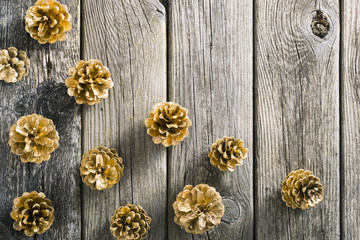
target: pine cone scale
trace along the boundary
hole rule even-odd
[[[11,211],[10,215],[15,221],[13,225],[13,228],[18,231],[24,229],[24,231],[27,236],[31,236],[35,234],[41,234],[48,230],[52,224],[54,220],[54,209],[50,200],[46,198],[44,194],[42,193],[33,192],[29,193],[25,192],[22,196],[14,199],[13,204],[14,202],[12,213]]]
[[[19,119],[15,125],[11,126],[9,136],[10,138],[9,143],[12,152],[20,156],[22,162],[31,162],[40,163],[49,160],[51,154],[54,150],[58,148],[59,144],[59,137],[54,125],[52,121],[40,115],[32,114],[33,115],[24,116]]]
[[[127,239],[130,240],[140,240],[146,238],[148,231],[150,227],[151,219],[147,214],[140,206],[136,206],[131,204],[127,204],[126,206],[122,206],[117,209],[111,219],[110,229],[116,239],[123,240]]]
[[[151,136],[154,143],[157,144],[162,144],[166,147],[173,145],[177,145],[181,141],[188,135],[188,127],[190,127],[192,123],[191,122],[187,115],[187,110],[176,103],[170,102],[162,102],[157,104],[156,104],[150,113],[150,117],[145,120],[145,124],[148,128],[147,133]]]
[[[41,44],[50,43],[54,43],[57,41],[64,41],[66,38],[66,32],[71,30],[71,22],[70,24],[71,17],[66,6],[61,4],[55,0],[38,0],[35,4],[28,9],[25,17],[25,21],[26,25],[25,30],[30,33],[31,37],[37,40]]]
[[[213,188],[205,184],[200,184],[194,187],[190,185],[185,186],[183,190],[177,196],[176,200],[173,205],[175,215],[174,220],[178,225],[186,231],[190,233],[197,234],[201,234],[209,230],[215,226],[219,224],[221,219],[224,214],[224,207],[222,203],[222,199],[219,193]]]
[[[94,190],[103,190],[108,189],[112,187],[117,183],[123,175],[123,171],[124,167],[122,158],[118,156],[117,152],[113,149],[111,149],[104,147],[99,147],[91,150],[87,153],[83,155],[80,168],[80,173],[82,177],[84,183]]]
[[[320,179],[311,174],[312,172],[301,169],[296,171],[291,172],[282,183],[282,198],[288,207],[292,207],[294,209],[299,208],[304,210],[310,207],[313,207],[323,200],[323,187],[320,182]]]
[[[91,59],[86,62],[81,60],[77,65],[77,66],[69,69],[69,73],[70,77],[65,80],[65,83],[68,88],[68,94],[75,97],[75,99],[78,104],[82,104],[93,105],[99,103],[104,99],[108,97],[108,92],[113,86],[113,82],[111,78],[111,75],[107,67],[103,66],[103,65],[99,60]]]
[[[20,80],[24,77],[28,75],[30,65],[30,61],[27,55],[24,51],[20,51],[14,47],[11,47],[6,50],[7,49],[0,50],[0,80],[3,80],[8,83],[12,83],[16,82]]]
[[[240,139],[236,139],[233,137],[224,137],[217,140],[211,147],[208,156],[210,158],[210,162],[213,166],[218,168],[222,171],[230,170],[228,171],[234,171],[236,166],[240,166],[243,165],[243,160],[246,158],[248,150],[247,148],[243,147],[243,141]]]

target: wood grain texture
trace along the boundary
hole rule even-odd
[[[114,239],[109,229],[111,216],[117,208],[128,203],[138,204],[142,206],[152,218],[151,229],[149,233],[149,239],[165,239],[166,229],[166,152],[165,148],[152,143],[151,137],[147,135],[144,121],[155,103],[166,100],[166,33],[165,10],[161,3],[157,0],[146,0],[142,1],[134,0],[88,0],[83,2],[84,28],[83,56],[85,60],[92,58],[98,59],[109,67],[115,87],[110,91],[108,99],[95,106],[84,106],[83,111],[83,130],[82,134],[83,154],[91,149],[102,145],[116,149],[124,161],[124,175],[120,182],[112,188],[104,191],[94,191],[83,184],[83,239]]]
[[[255,50],[256,84],[256,140],[255,213],[255,238],[260,239],[340,239],[340,220],[339,127],[339,2],[334,0],[264,1],[257,0],[255,24],[256,32]],[[308,169],[321,179],[325,189],[325,196],[323,201],[315,208],[304,211],[289,209],[281,199],[281,183],[289,172],[301,168]],[[310,27],[313,15],[320,9],[329,15],[330,27],[329,35],[322,39],[314,35]]]
[[[253,179],[252,149],[253,115],[252,92],[253,82],[252,61],[253,57],[252,42],[252,6],[251,1],[224,0],[216,1],[202,1],[170,0],[169,8],[169,99],[178,103],[189,110],[189,116],[193,123],[188,137],[176,147],[169,148],[168,165],[169,172],[168,189],[168,225],[169,231],[168,239],[252,239],[253,233]],[[201,183],[206,183],[216,188],[219,193],[225,198],[226,212],[224,219],[221,224],[207,233],[200,235],[190,235],[173,222],[174,214],[172,205],[177,195],[185,185],[190,184],[194,186]],[[239,167],[233,172],[222,172],[211,165],[207,155],[210,150],[211,143],[224,136],[233,136],[243,139],[250,152],[243,166]]]
[[[162,240],[213,239],[332,239],[360,239],[360,185],[358,157],[360,153],[360,51],[359,47],[360,3],[356,0],[309,0],[253,1],[225,0],[59,0],[70,8],[73,26],[65,42],[41,45],[26,33],[24,19],[27,9],[37,1],[0,0],[0,49],[14,46],[27,52],[31,60],[30,75],[15,84],[0,83],[0,239],[82,239],[87,240],[114,239],[109,229],[110,219],[116,208],[127,203],[141,204],[153,219],[148,239]],[[190,235],[175,224],[172,205],[177,195],[187,183],[194,185],[205,183],[215,187],[223,197],[226,213],[220,225],[203,235]],[[50,160],[41,164],[22,163],[18,156],[11,153],[8,143],[10,127],[20,116],[37,113],[53,120],[60,135],[60,147],[52,155]],[[76,64],[80,58],[80,47],[84,61],[95,57],[109,67],[115,84],[107,99],[98,105],[79,107],[68,94],[64,81],[68,76],[68,69]],[[168,148],[153,144],[146,132],[144,122],[154,104],[166,100],[177,102],[188,109],[193,124],[188,137],[177,146]],[[33,190],[42,191],[53,201],[56,219],[51,229],[42,235],[30,238],[12,229],[13,221],[10,216],[13,198]],[[124,160],[124,177],[113,188],[103,191],[94,191],[81,182],[79,171],[81,154],[101,145],[114,148]],[[316,207],[305,211],[288,209],[281,199],[281,183],[288,173],[299,168],[309,169],[320,178],[325,188],[325,199]],[[233,173],[220,171],[212,167],[207,156],[212,142],[224,136],[233,136],[243,139],[250,152],[242,167],[238,167]],[[328,14],[330,26],[328,34],[323,38],[316,37],[311,30],[311,22],[318,9]],[[169,12],[167,31],[165,9],[164,4]],[[80,8],[83,16],[80,25]]]
[[[26,33],[24,19],[26,11],[36,1],[14,0],[2,0],[0,4],[0,48],[2,49],[14,46],[27,52],[31,60],[31,67],[29,76],[14,84],[10,84],[0,81],[0,181],[0,221],[9,231],[12,239],[80,239],[81,229],[81,197],[79,172],[78,167],[80,152],[80,116],[79,107],[72,98],[67,95],[64,80],[67,76],[67,69],[76,63],[79,58],[80,48],[79,14],[80,4],[78,0],[62,0],[63,4],[67,5],[72,16],[72,30],[68,33],[66,42],[41,45]],[[11,153],[8,143],[10,126],[16,123],[19,117],[33,113],[37,113],[53,120],[60,137],[60,147],[51,156],[50,161],[39,164],[22,163],[19,157]],[[53,203],[55,210],[55,221],[50,230],[42,235],[30,238],[26,237],[23,231],[19,232],[12,229],[13,220],[9,218],[14,198],[30,191],[42,191]]]
[[[351,1],[342,1],[342,52],[341,71],[342,75],[341,98],[341,115],[342,143],[341,147],[342,171],[341,173],[342,181],[341,189],[342,203],[341,209],[342,215],[341,221],[342,225],[342,239],[360,239],[360,209],[359,205],[360,193],[360,167],[359,163],[360,149],[360,68],[360,46],[359,37],[360,31],[359,27],[360,23],[360,3],[355,0]]]

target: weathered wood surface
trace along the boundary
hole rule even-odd
[[[356,0],[342,1],[331,0],[265,1],[249,1],[227,0],[192,1],[184,0],[61,0],[68,6],[73,17],[71,30],[66,41],[50,45],[40,45],[25,32],[24,19],[26,11],[36,1],[14,0],[0,0],[0,48],[16,47],[28,52],[32,62],[29,76],[15,84],[0,83],[0,239],[114,239],[109,230],[109,220],[115,209],[129,202],[142,205],[153,219],[148,239],[277,239],[360,239],[360,183],[360,168],[358,162],[360,152],[359,43],[360,5]],[[204,182],[215,187],[224,198],[227,212],[221,224],[204,235],[188,235],[174,223],[172,205],[177,195],[186,184],[196,185]],[[51,160],[39,165],[21,162],[18,156],[11,153],[8,144],[9,128],[19,117],[36,112],[53,119],[60,136],[60,148],[53,153]],[[66,93],[64,82],[69,67],[75,66],[81,55],[84,60],[96,57],[109,67],[115,84],[107,99],[98,105],[80,107]],[[167,148],[153,144],[143,123],[154,104],[166,100],[177,102],[188,109],[193,124],[188,137],[179,146]],[[13,198],[32,190],[43,191],[54,203],[56,219],[51,229],[43,235],[30,238],[12,229],[13,220],[9,217]],[[101,145],[115,148],[124,160],[124,177],[111,189],[104,191],[94,191],[82,184],[79,172],[81,154]],[[318,207],[304,211],[288,209],[281,199],[281,183],[288,173],[299,168],[309,169],[322,180],[325,188],[325,197]],[[243,138],[251,152],[242,167],[238,167],[233,173],[224,173],[212,167],[207,156],[210,146],[216,139],[228,135]],[[315,35],[311,28],[311,22],[318,9],[328,14],[330,29],[324,38]]]
[[[82,239],[113,239],[112,235],[109,229],[110,218],[118,207],[127,203],[140,204],[152,218],[151,229],[149,233],[150,239],[166,239],[165,235],[167,230],[166,213],[166,178],[166,148],[153,144],[151,138],[147,135],[144,121],[155,103],[166,100],[166,28],[165,9],[158,0],[146,0],[142,1],[132,0],[101,0],[88,0],[83,2],[84,26],[83,59],[97,58],[110,68],[115,87],[110,91],[108,99],[95,106],[84,107],[82,117],[83,125],[82,138],[83,154],[91,149],[102,145],[116,149],[124,161],[125,168],[123,177],[117,185],[106,191],[94,191],[83,184],[83,232]]]
[[[235,0],[221,1],[196,1],[174,0],[169,2],[169,92],[168,96],[169,100],[177,102],[189,110],[189,116],[193,123],[188,137],[178,146],[169,149],[168,206],[169,215],[168,220],[169,235],[167,239],[252,239],[253,233],[253,171],[252,167],[253,121],[252,89],[253,85],[252,56],[253,52],[252,47],[252,2]],[[228,198],[225,202],[228,207],[224,220],[221,225],[202,235],[192,235],[187,233],[174,223],[172,205],[177,195],[186,184],[196,185],[202,183],[206,183],[216,188],[223,197]],[[250,149],[250,153],[243,166],[239,167],[233,172],[222,172],[211,165],[207,155],[212,143],[223,136],[233,136],[243,139],[246,145]]]
[[[67,76],[67,70],[79,60],[80,44],[80,25],[79,10],[80,4],[79,0],[63,0],[62,2],[68,6],[72,17],[72,29],[65,42],[61,42],[51,45],[40,45],[37,41],[32,39],[25,30],[24,17],[28,8],[32,5],[34,1],[16,0],[0,0],[0,48],[2,49],[14,46],[27,52],[31,60],[31,68],[29,76],[14,84],[10,84],[0,81],[0,211],[0,222],[8,228],[12,239],[80,239],[81,229],[81,181],[79,175],[78,165],[80,161],[80,114],[79,107],[72,98],[67,95],[64,80]],[[51,156],[50,161],[39,164],[22,163],[19,157],[11,153],[8,143],[10,126],[14,124],[20,116],[37,113],[53,120],[60,137],[60,146]],[[27,238],[23,232],[18,232],[12,229],[13,221],[10,216],[12,205],[12,200],[24,192],[35,191],[43,191],[48,198],[52,200],[55,210],[55,221],[51,230],[40,236]],[[1,239],[10,239],[0,236]]]
[[[360,195],[360,166],[359,162],[360,150],[360,62],[360,46],[359,42],[360,30],[360,2],[355,0],[349,1],[342,1],[342,38],[342,43],[341,50],[342,54],[341,77],[342,81],[341,90],[341,127],[342,131],[341,136],[341,156],[342,160],[341,175],[341,195],[342,197],[341,208],[342,239],[360,239],[360,209],[359,205]]]
[[[339,99],[339,2],[334,0],[327,0],[315,1],[310,0],[292,1],[257,1],[256,3],[256,14],[255,23],[256,31],[255,54],[256,82],[255,86],[256,96],[256,138],[255,215],[255,235],[257,239],[340,239],[340,188]],[[281,183],[289,172],[301,168],[309,169],[320,178],[325,187],[325,198],[317,207],[306,211],[288,209],[281,199]],[[314,35],[310,26],[313,16],[319,8],[329,16],[330,28],[329,32],[323,39]]]

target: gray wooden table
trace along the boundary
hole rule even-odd
[[[0,48],[16,47],[27,51],[32,61],[29,76],[14,85],[0,81],[0,220],[0,233],[7,232],[15,239],[82,239],[86,240],[113,239],[109,229],[109,219],[117,207],[128,202],[142,205],[153,219],[148,239],[225,239],[360,239],[360,7],[359,0],[279,0],[275,1],[219,0],[130,0],[62,0],[71,10],[73,27],[65,41],[50,45],[40,45],[25,32],[24,17],[27,10],[36,0],[0,0]],[[194,184],[207,183],[215,187],[225,199],[227,210],[226,217],[219,226],[203,235],[189,235],[174,223],[172,205],[178,192],[187,184]],[[9,127],[20,117],[35,112],[53,119],[60,135],[60,147],[53,153],[50,161],[38,165],[22,163],[17,156],[11,154],[8,142]],[[68,68],[75,66],[79,59],[97,58],[110,68],[115,85],[108,98],[99,105],[79,107],[66,93],[65,81]],[[166,100],[177,102],[188,109],[193,123],[189,136],[179,146],[168,148],[153,144],[146,132],[144,120],[155,103]],[[51,229],[42,235],[30,238],[12,229],[13,221],[10,217],[12,199],[27,191],[42,191],[53,201],[56,219]],[[124,176],[116,186],[106,191],[94,191],[80,182],[79,167],[82,153],[101,145],[115,148],[124,160]],[[317,207],[305,211],[288,209],[282,201],[280,191],[282,181],[289,172],[300,168],[309,169],[322,180],[325,187],[325,198]],[[225,135],[243,138],[250,151],[244,165],[231,173],[224,173],[212,167],[207,156],[211,143]],[[311,26],[320,10],[328,15],[329,30],[322,39]]]

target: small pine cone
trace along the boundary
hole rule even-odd
[[[173,207],[175,214],[174,220],[176,224],[177,224],[188,233],[201,234],[211,229],[216,225],[220,224],[221,219],[224,214],[224,207],[222,203],[222,198],[215,188],[210,186],[206,184],[200,184],[194,187],[191,185],[186,185],[183,190],[177,196],[176,200],[173,205]]]
[[[83,182],[88,185],[91,189],[96,190],[103,190],[108,189],[112,187],[117,183],[123,175],[123,171],[124,167],[122,158],[118,156],[118,155],[115,149],[111,149],[102,146],[91,150],[88,153],[84,154],[81,162],[80,173],[82,177]]]
[[[46,161],[50,159],[50,155],[53,151],[59,147],[59,136],[56,130],[52,120],[46,118],[40,115],[32,114],[33,115],[22,116],[10,129],[10,137],[9,144],[11,147],[11,151],[21,157],[21,161],[25,163],[30,162],[40,163]]]
[[[137,206],[132,204],[127,204],[126,206],[122,206],[117,209],[111,219],[110,226],[110,230],[116,239],[121,240],[137,240],[144,239],[147,237],[150,227],[151,219],[142,207],[138,205]]]
[[[192,124],[191,120],[187,117],[188,110],[182,107],[178,104],[173,102],[162,102],[157,104],[156,104],[150,113],[150,118],[146,119],[145,122],[146,127],[148,127],[147,134],[153,137],[152,139],[155,144],[162,144],[166,147],[173,145],[178,145],[188,134],[188,129]]]
[[[38,0],[35,5],[30,7],[27,11],[25,18],[26,30],[30,34],[32,38],[36,39],[40,44],[50,43],[54,43],[57,41],[64,41],[66,38],[66,32],[71,30],[71,16],[68,11],[67,6],[63,5],[55,0]]]
[[[243,162],[247,155],[248,149],[243,146],[243,141],[240,139],[236,139],[233,137],[224,137],[219,139],[214,143],[212,144],[210,153],[208,155],[210,162],[214,167],[218,167],[222,171],[230,170],[228,171],[234,171],[236,165],[241,166]]]
[[[20,50],[20,52],[17,48],[13,47],[11,47],[6,50],[7,49],[0,50],[0,80],[3,80],[8,83],[12,83],[17,82],[17,81],[22,79],[22,77],[27,76],[29,72],[30,60],[27,56],[26,52]]]
[[[32,236],[35,234],[41,234],[48,230],[54,221],[54,209],[50,200],[46,198],[44,193],[34,191],[30,193],[26,192],[20,197],[15,198],[13,202],[13,209],[10,215],[15,221],[13,225],[13,228],[18,231],[24,230],[26,236]]]
[[[75,96],[75,99],[78,104],[83,104],[92,105],[100,103],[104,99],[108,97],[108,92],[113,86],[113,82],[111,78],[111,74],[108,68],[102,64],[99,60],[91,59],[86,62],[82,60],[79,62],[77,66],[69,69],[69,73],[70,77],[66,79],[65,83],[68,88],[68,94],[71,96]]]
[[[290,172],[286,179],[282,183],[282,189],[281,191],[282,195],[282,199],[288,207],[292,207],[294,209],[299,208],[304,210],[310,207],[315,207],[318,203],[322,201],[324,193],[322,184],[320,183],[320,179],[313,175],[311,171],[300,169],[299,170]]]

